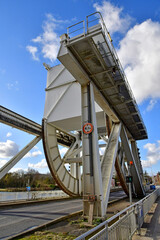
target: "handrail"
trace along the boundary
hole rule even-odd
[[[122,75],[126,83],[126,85],[136,106],[139,113],[139,115],[142,121],[142,117],[140,111],[139,111],[138,110],[138,106],[135,99],[133,92],[134,91],[132,91],[127,78],[122,66],[121,62],[120,61],[116,51],[113,45],[111,37],[108,30],[106,26],[103,18],[101,13],[98,11],[96,12],[91,14],[86,17],[87,25],[87,33],[88,31],[88,27],[89,23],[88,19],[91,15],[92,16],[96,14],[99,14],[100,16],[100,18],[95,18],[97,19],[95,20],[100,19],[100,22],[102,26],[102,28],[104,32],[105,37],[108,44],[108,46],[113,54],[114,54],[115,58],[115,60],[113,56],[113,58],[116,65],[117,64],[119,68],[120,72]],[[146,131],[146,126],[145,129]]]
[[[85,36],[85,24],[84,20],[81,21],[68,27],[67,30],[67,34],[68,36],[73,33],[76,32],[81,29],[84,29],[83,33]],[[77,29],[71,32],[69,32],[69,29],[76,26],[77,25],[81,24],[82,23],[83,23],[83,27]]]
[[[84,237],[87,237],[95,232],[97,233],[97,230],[99,230],[103,228],[108,226],[109,223],[113,221],[117,218],[121,216],[123,214],[127,212],[130,212],[134,210],[135,209],[149,198],[151,198],[153,194],[158,194],[159,196],[159,189],[156,189],[155,191],[145,197],[139,201],[128,207],[118,213],[107,220],[103,222],[97,226],[85,233],[75,239],[76,240],[81,240],[86,238]]]
[[[102,33],[104,38],[109,49],[114,63],[120,75],[124,82],[130,96],[138,114],[141,122],[143,123],[143,120],[137,104],[133,93],[128,81],[126,75],[124,71],[121,63],[119,59],[116,51],[113,45],[111,37],[109,32],[106,26],[103,18],[101,13],[98,11],[86,16],[86,21],[82,21],[75,24],[67,28],[68,40],[69,41],[70,36],[72,40],[72,37],[69,35],[81,29],[83,29],[83,34],[84,36],[90,32],[88,31],[92,28],[90,26],[89,28],[89,23],[93,22],[94,21],[98,21],[99,24],[101,24],[103,32],[102,30]],[[83,27],[76,30],[72,32],[69,32],[69,29],[81,23],[83,22]],[[96,18],[91,20],[90,22],[89,18],[93,16],[94,16],[96,15]],[[147,131],[145,125],[143,127],[147,135]],[[98,14],[99,16],[98,18],[97,16]],[[95,25],[91,26],[94,27]],[[74,38],[76,37],[75,35]]]

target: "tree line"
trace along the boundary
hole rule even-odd
[[[56,185],[54,180],[50,173],[42,174],[37,171],[33,169],[29,168],[27,172],[25,172],[22,170],[15,172],[10,172],[5,175],[0,181],[0,189],[16,190],[26,190],[26,187],[29,186],[31,187],[31,190],[49,190],[53,189],[58,188]]]

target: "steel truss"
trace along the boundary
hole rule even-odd
[[[97,118],[100,122],[98,113],[95,108],[95,96],[94,87],[92,83],[80,86],[74,79],[70,80],[67,70],[59,66],[57,66],[48,71],[48,81],[53,90],[46,91],[46,113],[43,120],[43,143],[47,161],[53,176],[56,181],[67,194],[74,196],[83,195],[84,207],[84,216],[89,217],[89,221],[92,222],[92,217],[105,217],[106,211],[114,168],[115,167],[122,186],[127,195],[128,193],[128,186],[126,182],[126,177],[129,173],[128,172],[127,162],[134,161],[134,163],[131,167],[131,172],[134,177],[133,182],[133,188],[136,195],[141,196],[145,194],[140,175],[141,171],[141,167],[140,160],[136,151],[136,142],[132,139],[130,148],[130,141],[128,138],[124,124],[119,120],[114,123],[110,117],[103,112],[104,127],[99,127],[97,123]],[[67,135],[71,134],[73,140],[66,154],[62,158],[59,152],[57,137],[55,132],[61,127],[65,133],[65,129],[72,130],[70,133],[66,132]],[[91,123],[94,127],[93,131],[89,134],[84,133],[83,126],[88,123]],[[79,117],[74,115],[74,110],[71,104],[74,100],[74,107],[80,111],[78,114],[83,116],[80,125],[78,125]],[[51,99],[51,95],[55,97],[57,89],[59,93],[50,106],[51,106],[52,110],[48,110],[48,99]],[[55,115],[59,113],[58,110],[63,112],[62,120],[55,119]],[[99,148],[105,146],[105,150],[103,156],[100,157]],[[76,95],[78,99],[81,98],[81,105],[74,98],[73,90],[76,91]],[[66,167],[66,163],[70,164],[71,169],[69,172]],[[99,145],[99,139],[103,139],[105,143]],[[70,123],[74,123],[75,129],[73,129]],[[68,115],[71,117],[68,125]],[[70,87],[65,83],[69,81]],[[56,88],[53,87],[56,80]],[[64,108],[64,104],[68,101],[68,103]],[[73,122],[77,119],[77,125]],[[57,76],[53,73],[57,72]],[[59,81],[62,83],[58,85]],[[136,167],[138,163],[139,168]],[[135,161],[135,156],[137,157]]]
[[[0,179],[38,142],[42,139],[46,159],[52,175],[57,183],[65,192],[71,196],[83,196],[83,215],[92,223],[93,218],[100,217],[105,218],[113,174],[115,168],[121,184],[127,195],[128,193],[128,185],[126,182],[126,176],[131,174],[133,178],[133,193],[138,197],[146,195],[143,184],[143,173],[136,142],[138,140],[147,138],[147,133],[136,103],[112,44],[106,37],[106,29],[102,19],[102,24],[98,24],[89,28],[89,22],[87,16],[87,30],[81,34],[72,38],[65,34],[61,38],[61,46],[58,55],[58,59],[63,63],[52,68],[47,67],[48,71],[44,115],[42,122],[42,126],[11,111],[0,106],[0,122],[7,124],[11,126],[35,135],[36,137],[5,165],[0,170]],[[59,145],[65,146],[69,149],[64,156],[60,155]],[[101,147],[105,147],[104,153],[101,157],[99,151]],[[103,139],[103,144],[98,141]]]
[[[93,216],[104,217],[106,212],[114,167],[114,165],[124,190],[128,195],[128,188],[125,176],[131,174],[133,177],[133,190],[135,195],[144,197],[145,193],[142,181],[142,169],[139,157],[137,153],[136,140],[147,138],[147,132],[134,97],[114,48],[110,40],[111,39],[100,13],[97,12],[86,17],[86,24],[84,21],[81,33],[79,31],[82,21],[68,28],[68,34],[61,35],[61,44],[58,55],[58,58],[74,78],[81,85],[82,113],[82,123],[81,127],[82,137],[82,152],[83,174],[83,186],[84,216],[88,217],[91,223]],[[98,138],[97,129],[98,125],[96,119],[98,111],[93,107],[95,102],[100,106],[104,113],[106,119],[106,123],[107,133],[101,136],[103,139],[107,135],[108,139],[105,151],[101,161],[100,160],[98,149]],[[83,129],[88,128],[88,133]],[[95,15],[96,19],[92,19]],[[132,166],[129,165],[132,161]],[[95,22],[97,19],[97,25]]]

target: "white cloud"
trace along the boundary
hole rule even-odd
[[[38,36],[34,39],[31,40],[36,43],[37,42],[41,42],[42,40],[41,36]]]
[[[26,158],[36,157],[43,154],[42,153],[40,150],[36,150],[38,151],[29,152],[23,157]]]
[[[39,147],[35,146],[32,148],[37,150],[38,148]]]
[[[48,166],[46,161],[47,160],[43,159],[41,161],[35,164],[31,163],[28,163],[28,168],[33,168],[37,169],[46,168]]]
[[[152,99],[160,97],[160,87],[159,80],[158,76],[160,75],[160,43],[159,45],[160,39],[160,22],[153,22],[150,18],[142,23],[136,25],[128,31],[128,32],[122,41],[121,39],[120,46],[118,53],[119,56],[126,73],[127,77],[132,89],[138,103],[140,103],[148,98],[152,98]]]
[[[0,168],[6,164],[7,162],[7,160],[0,159]]]
[[[147,111],[151,111],[154,107],[157,102],[157,100],[153,99],[152,98],[149,102],[149,105],[147,107]]]
[[[132,19],[129,15],[127,15],[123,16],[123,9],[122,7],[120,8],[116,6],[115,6],[108,1],[103,1],[101,5],[97,3],[96,3],[93,5],[96,10],[97,11],[101,12],[107,28],[112,35],[115,32],[125,33],[126,31],[129,27],[131,23]]]
[[[12,136],[12,133],[10,132],[9,131],[6,135],[6,137],[8,137]]]
[[[59,147],[59,151],[62,158],[64,156],[68,149],[69,148],[63,147]]]
[[[40,48],[44,58],[48,58],[49,60],[53,62],[54,61],[57,59],[57,55],[60,43],[60,39],[56,31],[59,28],[60,24],[66,23],[68,21],[59,20],[55,19],[51,14],[47,14],[46,16],[47,18],[46,22],[45,20],[42,27],[43,29],[43,33],[36,37],[37,38],[32,39],[32,42],[38,45],[39,49]],[[28,50],[31,52],[34,59],[34,60],[38,60],[36,53],[38,52],[38,48],[33,46],[27,46]]]
[[[11,83],[7,83],[7,86],[8,90],[17,90],[18,92],[19,88],[18,85],[18,81],[15,81]]]
[[[150,19],[147,20],[139,24],[137,24],[129,30],[128,29],[132,21],[131,17],[123,14],[123,8],[115,6],[108,1],[103,1],[102,4],[96,3],[94,5],[95,9],[101,12],[103,16],[106,25],[110,32],[111,33],[119,32],[124,33],[128,30],[126,36],[121,40],[119,45],[118,54],[126,73],[127,77],[132,89],[136,99],[139,104],[148,98],[152,99],[147,109],[148,112],[153,108],[156,103],[155,98],[160,98],[160,86],[159,81],[160,69],[159,67],[160,63],[160,43],[160,22],[154,22]]]
[[[99,149],[99,153],[101,156],[104,155],[105,149],[107,148],[103,147]]]
[[[10,140],[5,141],[7,142],[0,142],[0,158],[7,158],[12,157],[17,154],[19,150],[19,146],[14,142]]]
[[[39,149],[38,151],[36,151],[32,152],[32,156],[35,157],[43,154],[42,153]]]
[[[27,169],[20,168],[14,167],[8,172],[18,172],[22,171],[27,172]]]
[[[142,160],[142,165],[144,168],[151,167],[153,165],[157,164],[157,163],[160,159],[160,139],[159,141],[158,139],[157,144],[153,143],[146,143],[148,144],[144,145],[144,149],[147,149],[147,153],[146,160]]]
[[[38,50],[37,47],[29,45],[25,48],[31,53],[33,59],[37,61],[39,61],[39,59],[37,55]]]

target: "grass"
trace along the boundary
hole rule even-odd
[[[76,234],[70,235],[69,232],[63,232],[59,233],[47,231],[39,231],[29,236],[23,237],[25,238],[19,238],[22,240],[72,240],[76,238]],[[85,229],[85,231],[86,231],[91,228],[95,226],[96,226],[102,222],[102,219],[98,218],[93,220],[93,225],[87,225],[87,219],[85,219],[82,217],[80,217],[80,218],[72,220],[67,219],[68,225],[67,231],[69,231],[71,230],[69,226],[72,226],[73,229],[78,229],[78,231],[81,229]],[[65,231],[65,228],[64,230],[62,226],[62,231]],[[83,232],[81,233],[84,233],[84,230],[82,230]]]
[[[72,236],[67,233],[54,233],[46,231],[42,231],[44,232],[36,232],[32,235],[27,237],[21,238],[21,240],[72,240],[76,238],[75,236]]]

